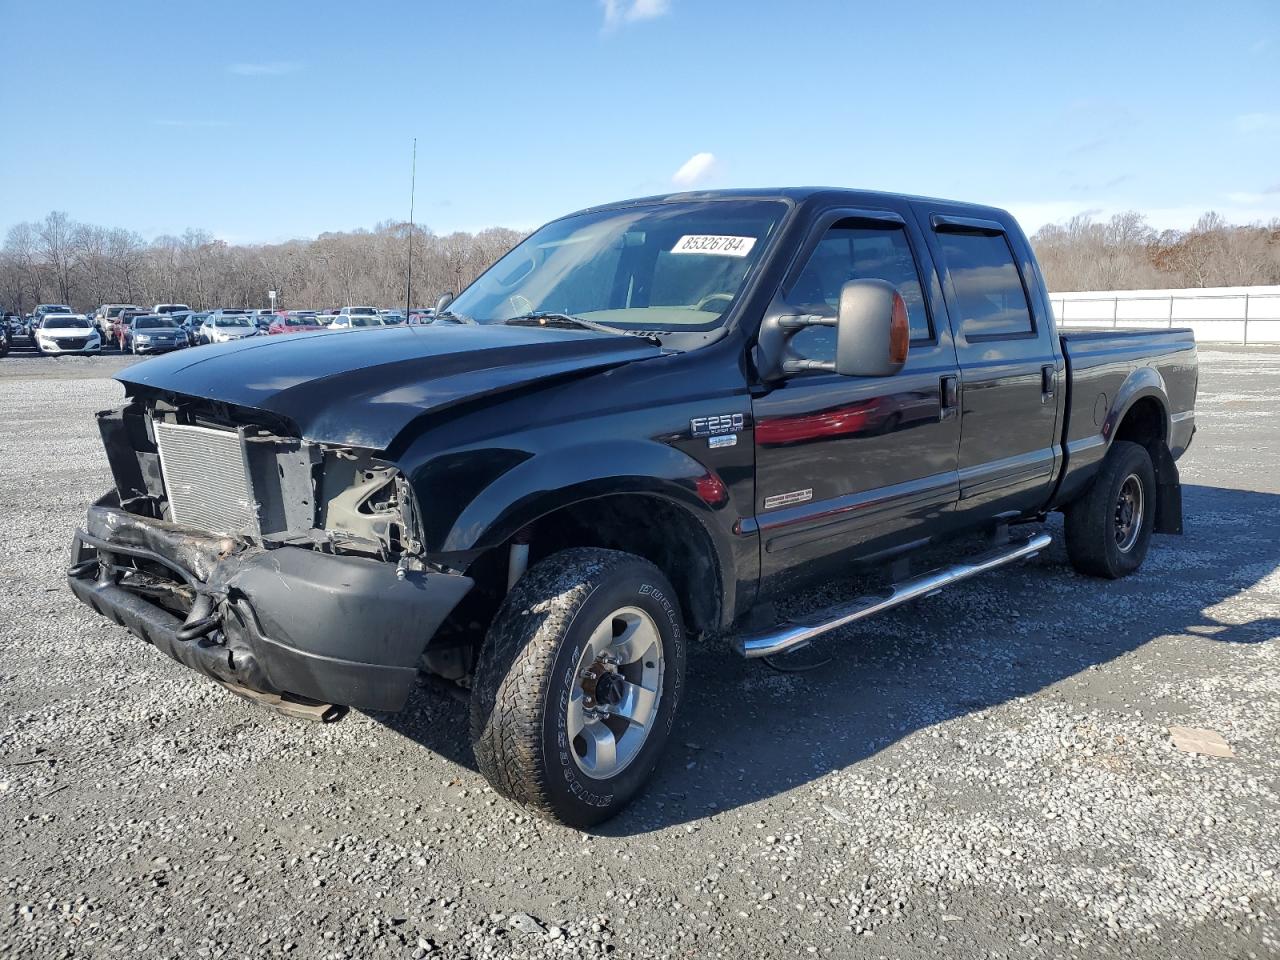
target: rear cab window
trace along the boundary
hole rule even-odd
[[[959,227],[943,224],[936,229],[941,259],[954,295],[953,311],[958,322],[958,333],[970,342],[991,339],[1007,339],[1034,336],[1035,330],[1025,287],[1012,250],[1004,233],[986,229]]]

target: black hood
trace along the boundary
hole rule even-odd
[[[583,330],[436,323],[428,326],[402,326],[354,331],[255,337],[176,352],[129,367],[117,376],[131,395],[154,391],[198,397],[261,410],[289,419],[307,440],[386,450],[409,422],[427,413],[550,378],[578,374],[660,355],[662,349],[643,339]]]

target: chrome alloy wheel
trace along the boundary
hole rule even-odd
[[[1123,553],[1130,551],[1137,542],[1142,528],[1144,513],[1144,497],[1142,483],[1136,474],[1129,474],[1121,484],[1115,507],[1115,536],[1118,549]]]
[[[567,729],[571,742],[571,751],[578,769],[587,776],[599,780],[617,775],[633,761],[644,745],[657,714],[662,691],[664,662],[662,640],[653,618],[644,610],[630,606],[615,611],[601,622],[591,634],[578,663],[575,682],[567,705]]]

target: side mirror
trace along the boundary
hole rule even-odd
[[[439,297],[436,303],[435,310],[437,315],[446,311],[448,307],[454,298],[453,292],[446,292]]]
[[[851,280],[842,285],[838,307],[835,372],[847,376],[880,377],[899,373],[907,358],[910,339],[907,308],[904,300],[893,284],[877,279]]]

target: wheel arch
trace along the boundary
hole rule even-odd
[[[738,577],[732,542],[733,518],[726,487],[709,469],[679,449],[658,442],[627,439],[545,451],[515,464],[478,491],[453,519],[433,556],[465,570],[505,571],[507,549],[517,536],[531,540],[530,563],[557,550],[573,546],[596,546],[636,553],[656,564],[676,587],[690,632],[703,633],[724,629],[735,613]]]
[[[1102,427],[1108,449],[1117,441],[1133,442],[1145,447],[1151,459],[1156,479],[1156,505],[1155,532],[1179,534],[1183,528],[1180,477],[1168,443],[1172,427],[1170,406],[1163,378],[1154,367],[1140,367],[1128,377],[1117,394],[1116,400]]]

